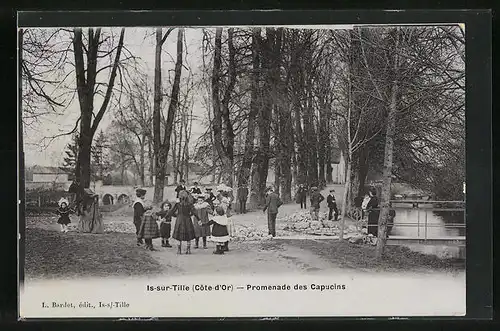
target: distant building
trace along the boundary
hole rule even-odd
[[[37,183],[65,183],[69,182],[68,174],[64,172],[64,171],[57,167],[33,166],[31,169],[32,178],[32,182]]]

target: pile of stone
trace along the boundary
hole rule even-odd
[[[312,220],[309,211],[302,210],[280,218],[276,221],[279,223],[285,224],[283,230],[297,233],[297,232],[310,235],[331,236],[336,236],[340,235],[340,222],[335,222],[328,219],[326,213],[320,211],[318,220]],[[353,225],[347,225],[344,230],[344,236],[349,237],[358,234],[357,228]]]

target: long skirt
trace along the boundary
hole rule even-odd
[[[194,239],[195,239],[195,232],[193,223],[191,219],[191,217],[180,215],[176,218],[174,229],[172,236],[172,238],[177,240],[180,241],[190,241]]]
[[[203,224],[200,226],[195,218],[192,219],[195,233],[195,237],[197,238],[210,236],[211,235],[210,226],[207,224]]]
[[[140,228],[138,237],[140,238],[149,239],[154,239],[159,237],[160,235],[158,225],[156,221],[153,217],[149,216],[145,216]]]
[[[169,222],[161,222],[160,227],[160,236],[163,238],[169,238],[171,234],[171,223]]]

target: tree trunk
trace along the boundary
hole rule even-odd
[[[397,52],[393,52],[393,68],[392,72],[393,78],[391,88],[391,96],[388,113],[385,141],[383,180],[382,190],[380,198],[380,213],[378,221],[378,237],[376,251],[376,259],[382,259],[387,238],[387,222],[389,217],[390,205],[393,160],[394,140],[396,124],[396,116],[398,104],[398,100],[399,84],[398,79],[399,57]],[[399,46],[401,35],[400,27],[394,28],[395,50],[399,50]]]
[[[350,197],[349,196],[349,190],[351,183],[350,184],[351,172],[351,162],[346,160],[347,166],[346,177],[346,181],[344,187],[344,191],[341,209],[342,207],[341,214],[341,223],[339,239],[342,240],[344,239],[345,222],[347,215],[347,206],[349,202]]]
[[[252,31],[252,57],[251,92],[250,109],[248,117],[247,130],[242,162],[238,176],[238,186],[244,186],[248,187],[251,170],[253,152],[253,148],[255,137],[255,120],[259,110],[258,103],[259,74],[260,64],[258,44],[258,40],[260,33],[260,28],[254,28]]]
[[[148,141],[148,148],[149,166],[149,186],[152,186],[154,181],[153,179],[154,175],[154,154],[152,146],[151,138],[149,136]]]
[[[179,100],[180,80],[182,71],[183,49],[183,36],[184,30],[179,27],[177,39],[177,54],[175,69],[174,82],[172,86],[171,96],[163,139],[163,143],[161,140],[161,104],[162,100],[161,81],[161,53],[162,45],[165,39],[162,36],[162,28],[157,28],[156,33],[155,66],[155,81],[153,121],[154,125],[154,135],[156,162],[156,176],[154,194],[154,203],[162,202],[163,198],[167,159],[170,146],[170,142],[173,125],[178,106]]]

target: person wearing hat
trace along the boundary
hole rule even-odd
[[[143,189],[139,188],[136,191],[136,199],[133,204],[134,213],[133,222],[136,228],[137,246],[139,246],[144,243],[140,235],[141,225],[142,225],[145,212],[153,208],[150,206],[146,206],[144,199],[147,191]]]
[[[319,219],[319,214],[320,204],[325,198],[322,196],[317,187],[313,186],[311,189],[311,193],[310,200],[311,206],[310,211],[312,220],[318,221]]]
[[[338,219],[338,214],[339,214],[337,206],[336,201],[334,194],[335,190],[334,189],[330,189],[330,192],[328,196],[327,197],[327,204],[329,209],[329,213],[328,220],[332,220],[332,215],[334,212],[334,220],[337,221]]]
[[[213,188],[206,188],[206,197],[205,201],[209,204],[213,211],[214,207],[214,201],[218,198],[213,194],[212,189]]]
[[[57,222],[57,223],[61,225],[61,232],[65,232],[64,233],[68,232],[67,225],[72,222],[71,221],[68,214],[76,212],[73,209],[69,208],[69,203],[67,199],[63,198],[61,198],[58,203],[59,207],[56,212],[60,216]]]
[[[276,235],[276,219],[278,212],[279,207],[283,204],[279,197],[272,188],[270,188],[267,195],[266,199],[266,203],[263,212],[268,212],[268,234],[275,238]]]
[[[198,182],[194,182],[194,186],[191,188],[190,192],[196,199],[197,197],[197,196],[202,194],[201,188],[198,186],[199,184]]]
[[[302,208],[306,209],[307,207],[306,202],[307,190],[303,184],[300,184],[297,192],[298,202],[298,204],[299,202],[302,210]]]
[[[181,179],[179,184],[176,188],[175,190],[176,194],[176,198],[179,198],[179,193],[184,190],[187,190],[185,184],[185,180],[183,179]]]

